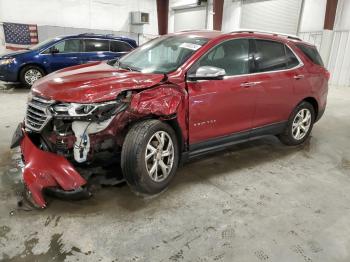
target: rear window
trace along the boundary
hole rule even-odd
[[[312,62],[318,65],[323,66],[324,66],[324,64],[321,57],[318,52],[316,48],[311,46],[309,46],[302,44],[297,44],[297,46]]]
[[[258,71],[261,72],[273,71],[286,69],[288,63],[285,51],[285,47],[284,44],[277,42],[266,40],[256,40],[256,45],[255,62],[257,66]]]
[[[110,44],[110,51],[113,52],[127,52],[131,50],[132,49],[130,45],[124,42],[120,41],[111,41]]]
[[[109,51],[109,41],[105,40],[91,39],[86,39],[85,41],[84,39],[85,47],[85,52],[92,52],[105,51]]]

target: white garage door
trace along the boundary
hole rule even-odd
[[[206,27],[206,7],[197,7],[195,8],[191,8],[175,10],[174,19],[174,31],[176,32],[184,30],[201,29],[205,29]]]
[[[297,34],[299,19],[300,9],[301,11],[302,0],[244,0],[242,5],[241,22],[241,28],[248,29],[257,29],[267,31],[272,31],[276,32],[293,34]]]

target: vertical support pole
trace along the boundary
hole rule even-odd
[[[223,12],[224,0],[214,0],[213,3],[213,13],[214,11],[213,20],[213,29],[221,31],[222,25]]]
[[[325,17],[324,24],[324,28],[322,36],[322,42],[320,50],[320,53],[323,59],[326,66],[329,67],[329,63],[330,57],[333,41],[334,35],[334,30],[333,32],[335,20],[338,2],[338,0],[327,0]]]
[[[157,9],[158,27],[158,31],[159,35],[163,35],[168,33],[168,24],[169,6],[169,0],[157,0]]]
[[[335,19],[338,2],[338,0],[327,0],[326,11],[325,15],[324,28],[326,30],[333,30],[334,26]]]

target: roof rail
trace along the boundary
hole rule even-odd
[[[203,29],[184,29],[186,30],[182,30],[177,33],[181,32],[179,33],[184,32],[201,32],[199,31],[206,32],[220,32],[219,30]]]
[[[109,34],[105,34],[91,33],[80,33],[82,34],[78,34],[78,36],[91,36],[106,37],[121,38],[127,38],[124,36],[119,36],[112,34],[114,33]]]
[[[276,32],[266,31],[251,29],[241,29],[239,30],[232,31],[229,33],[256,33],[269,34],[275,36],[282,36],[291,39],[298,40],[302,41],[302,39],[295,35],[294,35],[283,33]]]

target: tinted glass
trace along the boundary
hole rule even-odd
[[[257,71],[260,72],[272,71],[286,69],[287,67],[287,58],[285,54],[285,49],[284,44],[277,42],[262,40],[256,40],[256,45],[255,62],[257,67]]]
[[[53,41],[56,41],[60,39],[58,38],[51,39],[53,38],[45,40],[44,41],[39,43],[35,45],[30,47],[29,49],[32,50],[34,50],[42,48],[46,45]]]
[[[110,44],[110,51],[113,52],[127,52],[131,50],[132,49],[130,45],[124,42],[118,41],[111,41]]]
[[[300,50],[314,63],[321,66],[324,66],[322,59],[317,50],[315,47],[309,46],[302,44],[297,44],[297,48],[298,46]]]
[[[287,59],[287,66],[288,70],[290,68],[296,67],[299,63],[298,59],[297,58],[291,50],[286,45],[285,47]]]
[[[225,69],[226,73],[228,76],[245,74],[249,73],[249,58],[248,60],[249,52],[249,41],[246,39],[238,39],[236,40],[232,40],[226,41],[218,45],[202,57],[190,71],[190,73],[194,73],[201,66],[212,66],[220,68]]]
[[[68,40],[62,41],[54,45],[53,48],[57,49],[59,53],[65,53],[80,52],[80,40],[78,39],[72,39]],[[49,53],[51,51],[47,50],[46,49],[45,53]]]
[[[91,39],[86,39],[85,41],[84,39],[85,47],[85,52],[92,52],[105,51],[109,51],[109,41],[105,40]]]

